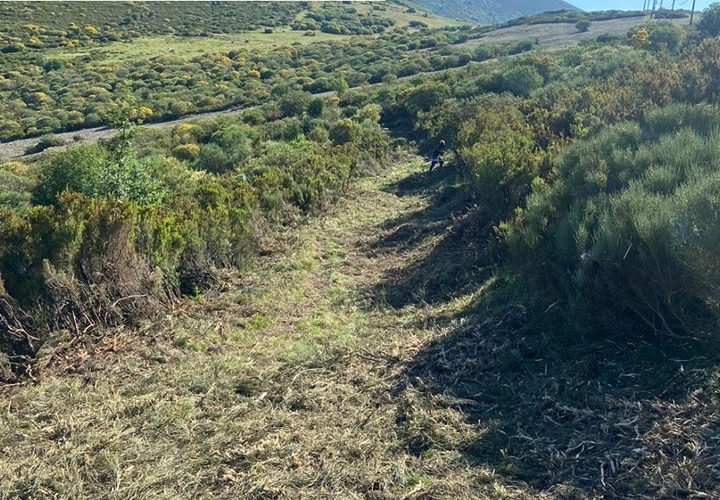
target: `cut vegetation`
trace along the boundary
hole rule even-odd
[[[720,498],[720,271],[720,110],[720,3],[708,9],[696,24],[634,17],[633,13],[552,12],[490,28],[446,22],[409,3],[69,3],[1,3],[0,134],[6,151],[22,146],[17,158],[0,162],[0,398],[0,500],[93,498],[408,499]],[[438,143],[446,145],[445,167],[427,172]]]
[[[267,242],[269,253],[245,277],[228,279],[221,293],[179,303],[170,317],[134,332],[110,331],[94,344],[76,347],[62,341],[45,347],[39,354],[37,383],[4,391],[8,411],[0,417],[0,498],[144,497],[149,498],[568,498],[666,496],[718,491],[716,427],[718,371],[707,357],[677,345],[663,349],[635,342],[630,350],[616,343],[579,343],[549,346],[542,337],[515,329],[511,320],[522,316],[521,305],[509,303],[503,315],[466,316],[466,309],[483,294],[483,286],[463,292],[464,284],[493,279],[481,256],[458,255],[459,243],[468,242],[478,216],[456,200],[452,174],[445,169],[424,177],[424,161],[401,162],[383,175],[363,181],[329,214]]]

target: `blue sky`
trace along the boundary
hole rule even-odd
[[[609,10],[613,9],[628,10],[641,10],[643,6],[643,0],[565,0],[583,10]],[[696,11],[701,11],[711,4],[713,0],[696,0]],[[676,8],[684,8],[689,10],[692,5],[692,0],[676,0]],[[671,6],[673,0],[664,0],[663,5],[669,7]],[[658,0],[658,7],[661,1]]]

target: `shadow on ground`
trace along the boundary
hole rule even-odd
[[[416,352],[396,381],[398,404],[396,426],[409,451],[422,457],[460,449],[470,465],[493,470],[511,483],[525,484],[527,491],[539,491],[558,498],[720,498],[720,371],[716,367],[720,356],[690,342],[633,338],[586,338],[560,330],[549,311],[534,319],[522,305],[511,305],[480,313],[478,306],[460,314],[462,326]],[[373,291],[396,309],[412,303],[447,301],[478,288],[491,273],[491,223],[479,208],[461,195],[451,170],[414,174],[386,188],[398,196],[421,195],[430,198],[429,206],[386,222],[386,232],[368,250],[375,252],[408,252],[428,244],[428,256],[389,273]]]
[[[462,295],[491,272],[492,265],[488,245],[492,225],[480,207],[476,206],[457,183],[455,169],[451,165],[429,172],[416,172],[384,189],[398,196],[421,195],[429,200],[427,207],[408,212],[383,224],[383,235],[365,249],[371,253],[409,253],[427,246],[429,251],[420,261],[409,258],[407,264],[388,272],[379,284],[370,291],[370,295],[394,307],[399,308],[409,304],[430,303],[447,300]]]
[[[506,478],[564,498],[720,498],[720,406],[717,359],[693,345],[677,343],[660,348],[641,341],[588,341],[577,338],[562,345],[557,341],[549,342],[547,334],[524,332],[517,315],[522,311],[509,309],[505,317],[485,317],[478,326],[464,327],[422,349],[409,364],[398,383],[399,392],[421,392],[425,396],[417,399],[430,402],[423,410],[428,416],[447,406],[459,409],[465,421],[483,431],[460,447],[470,464],[487,466]],[[415,430],[407,435],[408,448],[427,454],[441,443],[442,429],[429,427],[409,427]]]

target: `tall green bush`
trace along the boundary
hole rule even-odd
[[[504,226],[514,269],[523,276],[523,283],[539,297],[562,303],[563,316],[579,329],[598,332],[644,332],[656,335],[687,335],[717,342],[717,330],[720,325],[720,276],[714,263],[720,256],[720,152],[717,128],[709,128],[705,121],[709,111],[704,107],[676,107],[650,114],[645,125],[627,124],[615,126],[593,139],[570,148],[559,161],[553,183],[538,182],[523,211],[518,212],[515,219]],[[672,121],[686,126],[667,127]]]
[[[58,194],[66,190],[84,194],[91,197],[100,194],[100,182],[104,165],[108,162],[107,151],[97,145],[79,145],[64,150],[55,155],[42,166],[39,181],[33,192],[33,203],[41,205],[51,205],[56,203]]]

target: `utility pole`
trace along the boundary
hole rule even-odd
[[[696,0],[693,0],[692,8],[691,10],[690,23],[688,24],[692,25],[693,23],[694,14],[695,8]]]
[[[672,3],[671,9],[671,13],[674,13],[674,11],[676,0],[673,0]]]

